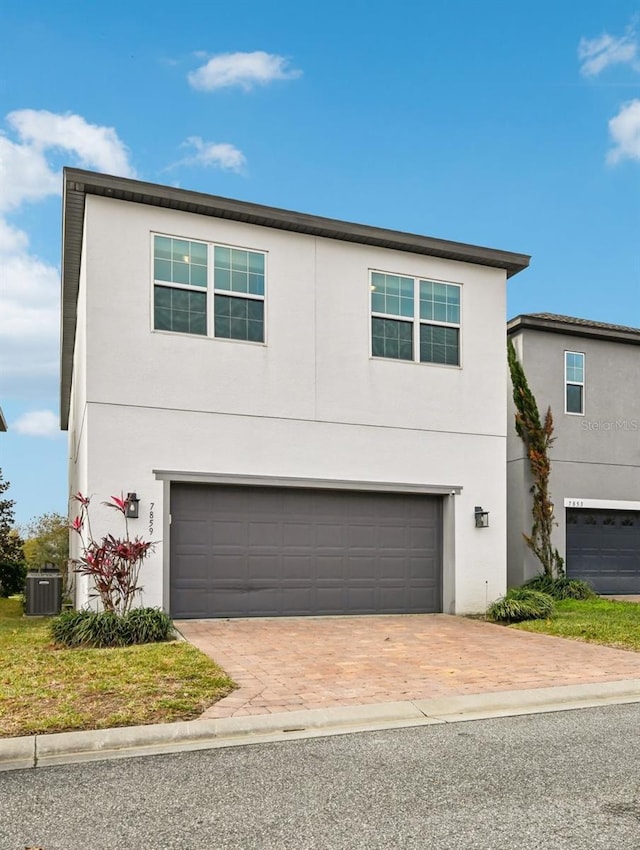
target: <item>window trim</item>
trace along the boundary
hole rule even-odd
[[[565,415],[574,416],[585,416],[586,400],[585,386],[586,384],[586,360],[585,353],[571,350],[564,350],[564,411]],[[568,367],[568,354],[579,355],[582,359],[582,381],[569,380],[567,375]],[[581,399],[581,411],[570,411],[567,409],[568,405],[568,386],[578,386],[582,388]]]
[[[269,253],[266,249],[228,243],[191,236],[186,236],[159,231],[150,231],[150,275],[151,279],[150,296],[150,328],[152,333],[175,335],[194,339],[209,340],[224,343],[244,343],[254,346],[266,347],[267,343],[268,314],[267,299],[267,289]],[[155,236],[184,241],[200,243],[207,247],[207,287],[160,280],[156,280],[154,267],[155,253]],[[156,286],[201,292],[206,294],[207,334],[200,334],[155,328],[155,290]],[[221,247],[261,254],[264,258],[264,294],[245,293],[215,288],[214,247]],[[216,295],[221,295],[263,302],[263,341],[215,336],[215,314],[214,301]]]
[[[384,270],[377,268],[368,268],[368,316],[369,356],[370,360],[438,367],[450,369],[462,369],[463,358],[462,352],[463,288],[462,282],[439,279],[425,275],[420,275]],[[374,311],[372,307],[372,299],[373,287],[372,277],[374,273],[408,278],[412,278],[414,283],[413,299],[414,303],[414,313],[413,318]],[[399,358],[387,357],[373,354],[372,318],[384,319],[412,324],[413,338],[413,356],[411,360]],[[460,295],[460,321],[457,323],[420,319],[420,281],[458,287]],[[421,361],[420,356],[420,325],[434,326],[458,329],[458,364],[449,364],[430,361]]]

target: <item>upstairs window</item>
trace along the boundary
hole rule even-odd
[[[154,329],[253,342],[264,342],[265,261],[264,253],[225,246],[154,235]]]
[[[585,357],[584,353],[571,352],[565,351],[565,412],[569,414],[576,414],[580,415],[584,414],[585,362]]]
[[[203,335],[207,335],[207,285],[208,249],[207,244],[159,236],[154,237],[154,327],[159,330],[164,330]]]
[[[372,356],[418,362],[460,366],[460,335],[461,285],[371,271],[371,322]]]
[[[264,322],[265,258],[261,253],[220,246],[214,246],[214,333],[215,337],[238,339],[260,342],[264,342]]]

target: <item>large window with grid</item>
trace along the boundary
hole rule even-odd
[[[264,343],[265,275],[265,254],[261,252],[158,235],[153,236],[154,293],[153,329],[230,339]]]
[[[565,413],[583,415],[584,409],[585,367],[585,357],[584,353],[565,351]]]
[[[461,285],[371,271],[371,322],[372,356],[387,358],[455,366],[460,366]]]

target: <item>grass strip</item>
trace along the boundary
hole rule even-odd
[[[586,600],[561,600],[556,602],[556,615],[546,620],[529,621],[509,626],[525,631],[543,633],[561,637],[581,640],[629,650],[640,651],[640,604],[636,603],[597,598]]]
[[[24,618],[17,599],[0,599],[0,737],[178,721],[196,718],[209,706],[231,692],[236,686],[217,665],[189,643],[179,641],[110,649],[55,649],[49,637],[49,621],[44,618]]]

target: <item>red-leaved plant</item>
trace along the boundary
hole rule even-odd
[[[75,572],[88,576],[93,580],[95,591],[89,594],[94,598],[99,597],[104,610],[121,615],[125,614],[132,608],[136,596],[142,589],[138,582],[141,567],[144,561],[153,550],[154,544],[137,537],[130,539],[127,517],[127,500],[114,496],[103,504],[114,509],[124,517],[125,529],[125,538],[117,538],[110,534],[103,536],[99,541],[94,538],[91,528],[89,511],[90,499],[78,493],[71,498],[80,505],[80,513],[72,521],[70,527],[79,534],[82,544],[82,553],[75,566]]]

